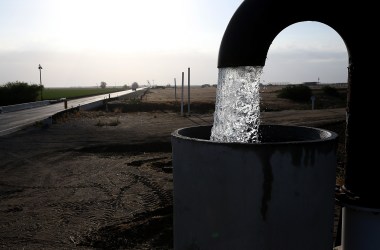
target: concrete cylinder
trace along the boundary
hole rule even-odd
[[[174,190],[174,249],[213,249],[298,250],[304,249],[315,250],[333,249],[333,230],[336,159],[337,137],[335,133],[317,128],[273,125],[260,125],[261,143],[250,144],[242,143],[225,143],[210,141],[211,126],[204,126],[184,128],[173,132],[172,139]]]

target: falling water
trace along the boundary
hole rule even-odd
[[[259,81],[262,71],[262,67],[244,66],[243,67],[223,68],[219,69],[218,83],[213,127],[211,133],[211,140],[223,142],[243,142],[248,143],[255,142],[259,142],[258,128],[260,124],[260,112]]]

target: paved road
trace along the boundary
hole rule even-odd
[[[53,115],[65,110],[64,101],[59,103],[53,104],[45,106],[6,113],[0,113],[0,136],[4,135],[9,134],[25,127],[39,121],[47,119]],[[130,90],[100,95],[89,97],[76,99],[67,101],[67,108],[73,108],[95,102],[110,98],[114,98],[122,96],[127,95],[135,91]],[[140,88],[137,91],[145,89],[144,88]]]

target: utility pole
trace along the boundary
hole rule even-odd
[[[190,117],[190,66],[188,69],[188,114]]]
[[[181,116],[183,116],[183,112],[184,98],[184,72],[182,72],[182,81],[181,96]]]
[[[177,102],[177,98],[176,87],[176,78],[174,78],[174,82],[175,94],[175,102]]]
[[[42,66],[39,64],[38,68],[40,73],[40,88],[41,102],[43,100],[42,91],[42,81],[41,74]]]

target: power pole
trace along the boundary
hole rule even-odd
[[[182,72],[182,81],[181,96],[181,116],[183,116],[183,112],[184,98],[184,72]]]
[[[174,82],[175,94],[175,102],[177,102],[177,98],[176,87],[176,78],[174,78]]]
[[[38,67],[40,74],[40,88],[41,102],[43,100],[42,91],[42,82],[41,73],[42,67],[39,63],[39,67]]]
[[[190,117],[190,66],[188,69],[188,114]]]

